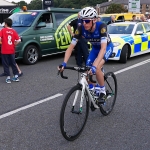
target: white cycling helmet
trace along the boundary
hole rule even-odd
[[[96,10],[92,7],[87,7],[83,8],[80,12],[80,18],[83,19],[83,18],[86,19],[90,19],[97,18],[98,15]]]

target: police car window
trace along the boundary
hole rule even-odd
[[[137,27],[136,32],[139,31],[145,32],[144,31],[142,24],[139,24]]]
[[[109,16],[105,17],[100,17],[102,22],[106,24],[110,21],[111,21],[111,17]]]
[[[111,34],[131,34],[133,30],[134,26],[133,24],[112,24],[107,27],[108,29],[108,33]]]
[[[46,23],[46,27],[42,27],[45,28],[53,28],[53,21],[50,13],[44,13],[46,14],[41,15],[37,23],[38,24],[41,22],[45,22]]]
[[[74,13],[56,13],[54,14],[56,19],[56,23],[57,27],[67,18]]]
[[[150,24],[149,23],[145,23],[142,25],[144,25],[146,32],[150,32]]]

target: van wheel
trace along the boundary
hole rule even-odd
[[[125,45],[122,49],[120,57],[120,62],[122,63],[126,63],[128,58],[128,45]]]
[[[36,63],[37,63],[37,62],[39,58],[39,52],[38,48],[34,45],[28,45],[25,49],[24,54],[23,61],[25,64],[32,65]]]

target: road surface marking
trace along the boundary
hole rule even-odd
[[[26,110],[27,109],[35,106],[48,101],[60,96],[64,95],[59,93],[55,95],[44,99],[31,104],[25,106],[12,111],[8,112],[4,114],[0,115],[0,119],[2,119],[17,113],[23,110]],[[137,67],[145,64],[150,62],[150,59],[148,59],[146,60],[141,62],[126,68],[122,69],[118,71],[114,72],[114,74],[118,74],[126,71]]]
[[[126,68],[122,69],[118,71],[114,72],[114,74],[118,74],[126,71],[140,66],[150,62],[150,59],[148,59],[146,60],[141,62]]]
[[[7,117],[19,112],[23,110],[25,110],[32,107],[40,104],[51,100],[55,98],[64,95],[59,93],[57,94],[52,96],[44,99],[31,104],[25,106],[12,111],[8,112],[4,114],[0,115],[0,119],[6,118]]]

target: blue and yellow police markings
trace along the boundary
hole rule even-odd
[[[55,36],[56,41],[56,45],[58,49],[67,49],[67,48],[69,45],[71,41],[71,36],[68,31],[67,27],[68,23],[76,18],[77,18],[77,14],[74,14],[70,16],[65,19],[59,26],[56,31],[54,36]]]
[[[130,44],[131,48],[131,55],[142,51],[148,50],[150,47],[150,33],[148,34],[145,33],[141,35],[129,36],[125,36],[121,37],[125,42]]]
[[[120,37],[124,40],[125,43],[123,44],[127,43],[130,44],[131,48],[131,54],[135,53],[134,52],[134,38],[131,36],[122,36],[124,37]]]
[[[148,37],[148,49],[150,49],[150,32],[147,33]]]

